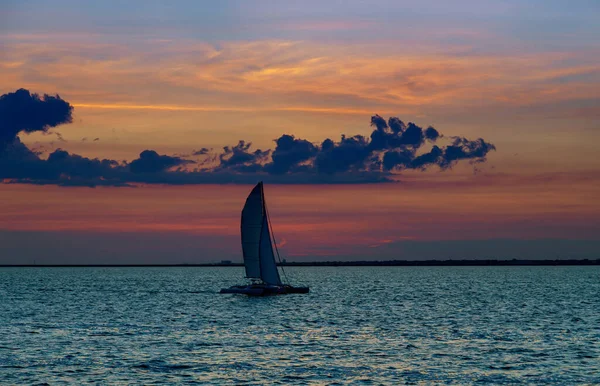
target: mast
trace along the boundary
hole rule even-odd
[[[276,263],[280,263],[280,267],[281,271],[282,272],[286,282],[289,283],[289,280],[285,271],[283,267],[281,257],[278,248],[273,229],[270,218],[270,216],[265,200],[265,214],[267,218],[267,224],[270,230],[270,234],[272,239],[273,246],[275,247],[275,250],[277,257]]]

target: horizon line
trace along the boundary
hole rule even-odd
[[[600,258],[596,259],[542,259],[538,260],[532,259],[469,259],[455,260],[451,259],[447,260],[395,260],[373,261],[355,261],[289,262],[277,263],[278,266],[291,267],[321,267],[362,266],[549,266],[582,265],[586,266],[593,265],[600,265]],[[80,268],[107,267],[190,267],[243,267],[244,263],[228,262],[222,262],[218,263],[190,263],[168,264],[0,264],[0,268],[22,267],[41,268],[82,267]]]

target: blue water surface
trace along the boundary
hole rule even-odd
[[[0,384],[73,383],[134,384],[428,384],[513,383],[600,384],[600,267],[317,267],[285,268],[293,284],[310,285],[310,294],[258,298],[218,294],[219,288],[243,283],[243,268],[0,268]]]

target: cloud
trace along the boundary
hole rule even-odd
[[[219,170],[231,170],[239,172],[256,172],[262,169],[261,163],[268,157],[270,150],[262,151],[259,149],[250,152],[251,142],[246,143],[244,140],[240,140],[236,146],[224,146],[223,153],[219,154],[220,164],[217,168]]]
[[[275,139],[275,150],[252,150],[252,143],[240,139],[236,145],[223,147],[221,152],[214,152],[204,147],[192,152],[192,156],[205,156],[202,161],[191,160],[184,156],[164,155],[150,149],[142,151],[137,159],[130,162],[84,157],[58,148],[45,159],[22,143],[17,134],[24,132],[45,131],[60,124],[71,122],[72,106],[57,96],[38,96],[23,89],[0,97],[1,118],[0,177],[4,182],[89,186],[104,185],[121,186],[140,183],[188,184],[219,183],[251,183],[261,180],[273,183],[365,183],[394,181],[395,174],[406,169],[425,169],[436,166],[445,171],[464,159],[474,163],[485,162],[487,154],[496,147],[482,139],[472,140],[462,137],[445,137],[431,126],[424,130],[411,121],[407,124],[395,116],[386,120],[377,114],[370,118],[373,129],[369,137],[361,135],[347,136],[342,134],[338,141],[326,137],[319,145],[286,133]],[[437,142],[442,140],[452,140],[445,146]],[[428,150],[427,143],[436,143]],[[191,169],[194,164],[203,166]]]
[[[384,131],[388,128],[388,124],[386,123],[385,119],[380,116],[377,113],[376,115],[371,117],[371,126],[375,126],[376,127],[378,131]]]
[[[192,155],[196,156],[208,154],[210,150],[210,149],[204,147],[198,150],[194,150],[192,151]]]
[[[20,132],[28,133],[37,132],[47,132],[49,129],[65,123],[70,123],[72,120],[72,115],[73,107],[67,102],[61,99],[59,95],[53,96],[45,94],[41,97],[37,94],[31,94],[27,89],[20,89],[12,93],[10,93],[0,96],[0,143],[9,143],[13,141]]]
[[[433,141],[437,140],[437,137],[438,139],[440,135],[438,131],[434,128],[430,126],[430,127],[427,128],[424,133],[426,139]]]
[[[125,185],[121,177],[126,167],[113,160],[107,160],[91,159],[74,154],[69,154],[66,150],[58,149],[51,153],[46,160],[40,159],[38,155],[30,150],[18,138],[0,150],[0,179],[12,182],[19,182],[43,184],[72,185],[94,186],[99,185]]]
[[[434,128],[430,126],[425,130],[410,121],[407,125],[397,117],[392,117],[387,121],[379,115],[373,115],[371,119],[371,125],[374,129],[369,137],[358,135],[350,136],[342,135],[338,142],[328,138],[319,145],[285,134],[275,140],[276,147],[272,154],[272,162],[264,163],[268,152],[256,151],[263,156],[257,157],[250,153],[250,144],[242,141],[238,145],[239,156],[235,158],[234,168],[222,161],[220,166],[222,170],[248,171],[253,173],[260,172],[273,175],[304,173],[311,173],[316,176],[363,172],[379,175],[383,180],[389,180],[389,173],[406,169],[417,169],[424,170],[432,166],[437,166],[443,170],[450,168],[459,161],[466,160],[476,163],[485,162],[488,153],[496,149],[494,145],[481,139],[472,140],[462,137],[448,137],[453,141],[447,146],[434,145],[428,150],[422,149],[426,142],[434,143],[444,137]],[[227,146],[221,157],[225,157],[234,152]],[[244,170],[236,166],[243,160]]]
[[[362,169],[370,153],[368,139],[360,135],[349,137],[342,135],[341,140],[338,142],[328,139],[323,142],[324,147],[321,148],[318,155],[316,156],[314,165],[315,169],[318,173],[333,174],[343,172],[347,172],[351,170],[358,170]]]
[[[240,141],[237,147],[239,155],[233,158],[237,162],[221,162],[220,169],[225,170],[246,171],[254,173],[261,172],[273,175],[294,174],[302,172],[317,175],[330,175],[353,172],[368,172],[388,179],[386,173],[408,169],[417,169],[424,170],[431,166],[437,166],[443,170],[451,167],[461,160],[470,160],[477,163],[484,162],[489,151],[495,150],[495,146],[481,139],[472,141],[462,137],[451,137],[452,143],[445,147],[435,145],[428,151],[421,150],[426,141],[434,142],[443,137],[436,129],[430,126],[425,130],[410,121],[406,126],[399,118],[393,117],[387,121],[378,115],[371,117],[371,126],[375,127],[370,136],[355,135],[350,137],[342,135],[340,140],[325,139],[320,146],[291,135],[285,134],[275,140],[276,147],[272,155],[272,162],[265,164],[266,152],[256,151],[263,156],[257,157],[250,153],[250,144]],[[227,146],[221,158],[235,152]],[[236,167],[243,162],[244,168]]]
[[[6,59],[0,69],[4,87],[16,87],[25,83],[42,90],[49,85],[70,94],[84,109],[148,109],[160,111],[194,111],[217,112],[302,112],[321,115],[342,114],[371,115],[373,111],[398,112],[415,116],[432,115],[450,117],[468,110],[471,121],[484,122],[492,115],[499,117],[511,113],[548,118],[549,110],[555,116],[596,117],[597,92],[598,66],[597,51],[584,49],[544,50],[532,54],[529,50],[489,51],[497,42],[485,44],[481,51],[457,42],[428,44],[411,34],[397,37],[401,44],[368,40],[346,44],[301,39],[275,40],[267,39],[211,42],[180,39],[169,43],[152,40],[122,39],[100,42],[94,36],[64,35],[51,36],[47,33],[5,36],[2,46]],[[168,100],[157,96],[164,86],[173,91]],[[591,106],[582,113],[582,101]],[[411,46],[410,55],[406,53],[405,45]],[[475,38],[480,42],[482,33]]]
[[[463,137],[454,137],[453,143],[445,148],[443,157],[443,161],[440,165],[441,167],[446,168],[451,166],[456,162],[460,160],[469,159],[473,160],[475,162],[484,162],[487,154],[490,150],[496,150],[495,146],[486,142],[482,139],[471,141]]]
[[[38,154],[31,152],[18,138],[15,142],[6,147],[0,153],[0,178],[9,182],[40,184],[51,184],[65,186],[127,186],[133,183],[169,183],[174,184],[195,183],[192,174],[173,168],[194,162],[173,156],[159,155],[155,150],[145,150],[141,152],[139,157],[129,163],[106,159],[92,159],[75,154],[71,154],[63,149],[58,149],[51,153],[46,160],[39,158]]]
[[[279,138],[275,140],[276,144],[276,147],[272,155],[272,162],[265,166],[266,171],[272,174],[284,174],[290,172],[299,171],[303,169],[300,164],[308,160],[316,154],[318,149],[315,145],[308,141],[300,139],[296,139],[293,135],[284,134]]]
[[[179,157],[163,155],[159,155],[155,150],[145,150],[139,154],[139,158],[132,161],[129,165],[129,167],[132,173],[154,173],[164,171],[177,166],[193,163],[193,161],[183,159]]]
[[[415,169],[425,169],[429,166],[435,164],[440,166],[444,165],[449,165],[446,160],[444,163],[442,157],[444,152],[437,146],[433,146],[431,150],[428,152],[420,155],[411,160],[409,167]]]
[[[388,125],[392,131],[392,132],[396,133],[403,132],[406,128],[405,124],[399,118],[395,117],[390,117],[388,121]]]

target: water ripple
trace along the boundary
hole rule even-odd
[[[311,285],[311,294],[256,298],[217,294],[219,288],[239,282],[244,273],[239,268],[0,268],[0,384],[100,383],[105,384],[298,384],[332,385],[355,384],[518,384],[600,384],[600,267],[380,267],[306,268],[285,269],[294,282]]]

